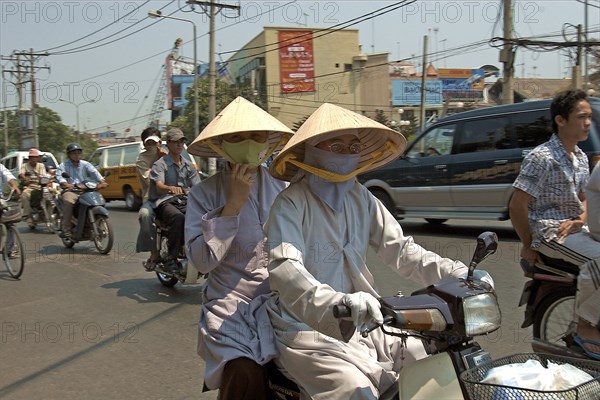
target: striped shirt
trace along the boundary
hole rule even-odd
[[[520,173],[512,186],[522,190],[534,198],[529,204],[529,222],[533,236],[532,247],[537,249],[541,237],[548,241],[557,238],[557,229],[561,222],[578,217],[585,211],[579,196],[585,190],[589,177],[588,157],[579,147],[575,147],[573,160],[570,159],[557,136],[553,134],[549,141],[540,145],[531,151],[525,158],[522,164]]]

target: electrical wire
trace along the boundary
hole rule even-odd
[[[142,4],[138,7],[133,9],[132,11],[128,13],[99,29],[84,36],[67,43],[42,50],[41,52],[48,52],[52,50],[72,44],[84,39],[104,30],[135,12],[145,5],[151,1],[147,0]],[[129,27],[135,26],[134,24]]]
[[[49,55],[63,55],[74,54],[87,51],[101,47],[115,42],[129,37],[138,33],[154,25],[160,21],[160,19],[135,31],[105,43],[102,43],[92,47],[91,45],[101,42],[119,34],[131,28],[140,23],[150,18],[147,15],[146,17],[129,26],[126,27],[106,37],[74,48],[56,52],[52,53],[49,53]],[[174,2],[174,0],[169,3],[161,8],[160,11],[167,7]],[[170,16],[179,10],[174,10],[169,16]],[[90,45],[91,47],[85,47]]]

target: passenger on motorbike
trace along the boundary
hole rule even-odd
[[[169,256],[165,264],[172,272],[180,272],[177,263],[177,259],[184,242],[184,226],[188,192],[191,187],[200,182],[200,177],[193,164],[181,155],[186,140],[182,131],[177,128],[172,128],[167,133],[167,146],[169,150],[168,154],[158,160],[153,164],[150,175],[149,199],[153,204],[157,216],[161,222],[168,226],[168,250]]]
[[[219,399],[266,399],[268,386],[265,364],[274,356],[276,350],[271,335],[262,336],[262,328],[270,329],[270,322],[263,305],[270,292],[266,266],[264,225],[275,197],[286,186],[285,182],[275,180],[260,164],[285,143],[292,134],[291,130],[263,110],[243,98],[239,97],[231,103],[205,128],[187,150],[192,154],[204,157],[222,157],[229,162],[226,169],[206,179],[191,190],[186,220],[186,254],[201,273],[209,274],[204,287],[199,325],[198,352],[205,362],[205,386],[209,389],[219,389]]]
[[[446,277],[466,277],[468,269],[463,263],[444,258],[417,245],[411,236],[405,235],[399,223],[380,201],[356,180],[356,175],[382,166],[399,157],[406,145],[406,139],[401,134],[364,116],[331,104],[323,104],[309,117],[270,165],[270,172],[275,178],[292,182],[277,198],[272,206],[267,226],[269,250],[269,281],[274,294],[267,303],[280,355],[274,360],[284,373],[297,383],[306,398],[339,399],[375,399],[397,381],[399,369],[412,361],[427,356],[420,340],[409,338],[404,349],[400,338],[389,336],[377,329],[364,339],[356,329],[368,322],[384,322],[373,277],[365,263],[369,247],[376,252],[382,261],[401,276],[426,285],[435,283]],[[351,307],[352,321],[335,319],[331,308],[338,303]],[[485,271],[475,270],[476,276],[494,284]]]
[[[522,164],[520,173],[513,185],[515,190],[509,206],[511,221],[522,243],[521,255],[531,266],[540,261],[540,253],[552,258],[561,259],[580,266],[580,273],[578,277],[577,308],[578,323],[576,340],[586,350],[585,340],[600,340],[596,325],[600,319],[600,310],[597,292],[600,276],[597,265],[587,261],[600,259],[600,243],[591,237],[586,223],[589,213],[586,209],[586,199],[585,188],[589,178],[588,159],[584,152],[577,146],[578,142],[586,140],[590,131],[592,112],[586,93],[580,90],[567,90],[556,94],[550,108],[554,133],[549,141],[537,147],[526,156]]]
[[[585,298],[589,299],[579,307],[586,307],[590,309],[583,312],[591,317],[595,315],[596,319],[590,319],[590,324],[582,327],[588,331],[579,333],[580,338],[589,342],[583,343],[589,355],[593,358],[600,360],[600,259],[588,261],[587,265],[581,267],[580,276],[586,274],[585,279],[578,279],[578,284],[579,298]],[[589,224],[590,234],[595,240],[600,242],[600,164],[597,164],[592,173],[588,184],[586,188],[588,224]],[[581,285],[580,282],[586,282],[588,285]],[[594,275],[596,279],[590,279]]]
[[[154,213],[153,204],[149,200],[150,172],[154,162],[166,154],[161,148],[162,143],[159,130],[153,127],[144,129],[141,135],[141,139],[144,144],[144,148],[140,153],[136,161],[136,167],[138,179],[140,182],[142,198],[143,203],[138,213],[138,220],[140,225],[140,229],[137,240],[136,249],[136,253],[150,251],[150,257],[142,263],[146,271],[153,271],[157,262],[160,257],[156,242],[156,227],[154,223],[155,211]]]
[[[61,194],[63,205],[62,231],[60,236],[69,240],[72,236],[72,226],[71,222],[74,206],[81,194],[76,192],[65,190],[76,186],[86,180],[93,180],[99,183],[97,187],[99,189],[107,186],[103,178],[96,168],[90,163],[82,159],[82,149],[78,143],[69,143],[66,148],[67,159],[58,166],[56,173],[57,180],[63,190]],[[70,178],[65,178],[61,175],[66,172]]]
[[[39,150],[35,148],[30,148],[28,155],[28,161],[21,166],[19,173],[19,178],[23,187],[21,196],[21,200],[23,211],[23,219],[25,219],[30,228],[34,228],[35,224],[32,218],[31,198],[33,193],[37,191],[39,192],[41,188],[39,183],[42,176],[46,176],[47,173],[44,164],[40,162],[40,154]]]

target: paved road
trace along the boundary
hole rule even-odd
[[[116,232],[115,246],[110,255],[99,256],[91,244],[77,244],[73,250],[65,249],[57,236],[46,233],[44,229],[31,232],[23,225],[20,229],[26,244],[27,260],[26,270],[20,282],[11,280],[0,265],[0,399],[98,399],[102,398],[177,399],[216,399],[216,392],[201,393],[203,365],[195,353],[197,320],[201,285],[177,286],[172,289],[162,287],[154,275],[141,270],[141,256],[133,252],[137,227],[136,214],[126,211],[122,203],[109,203],[110,216]],[[518,268],[516,256],[518,249],[516,238],[506,223],[450,223],[437,228],[417,220],[401,221],[407,232],[415,236],[417,242],[444,255],[468,262],[478,233],[493,226],[501,238],[500,250],[483,266],[495,277],[504,315],[503,327],[498,333],[479,341],[496,356],[529,350],[527,339],[531,333],[517,328],[523,312],[515,307],[524,280]],[[406,293],[417,287],[408,284],[398,285],[398,277],[384,267],[370,254],[369,263],[383,294],[394,294],[399,287]]]

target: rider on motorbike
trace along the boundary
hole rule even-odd
[[[193,164],[181,155],[183,151],[186,138],[181,130],[177,128],[172,128],[167,133],[167,145],[169,152],[153,164],[150,176],[149,200],[153,202],[157,217],[163,223],[169,226],[168,233],[168,249],[169,257],[165,265],[174,272],[178,273],[177,259],[184,241],[184,227],[187,202],[187,194],[192,186],[200,182],[200,177]]]
[[[100,189],[107,186],[103,178],[96,168],[90,163],[81,159],[82,155],[82,149],[78,143],[69,143],[66,148],[67,159],[59,165],[56,172],[56,176],[61,188],[66,189],[76,186],[86,180],[93,180],[99,182],[98,189]],[[71,221],[73,213],[73,208],[80,196],[80,193],[64,190],[61,195],[63,203],[62,231],[60,236],[69,240],[72,236],[71,230],[72,226]],[[62,177],[63,171],[69,175],[69,179]]]
[[[34,228],[35,224],[32,218],[31,197],[34,192],[39,192],[41,188],[39,182],[40,177],[47,174],[44,164],[40,160],[41,155],[38,149],[34,148],[30,148],[28,155],[28,161],[21,166],[19,173],[19,178],[22,184],[23,188],[21,197],[21,201],[23,210],[23,219],[25,219],[30,228]]]
[[[417,339],[409,338],[405,343],[399,338],[386,335],[380,330],[373,331],[368,337],[362,337],[357,328],[369,322],[383,323],[383,318],[373,277],[365,262],[369,248],[376,252],[382,261],[401,276],[423,284],[433,284],[446,277],[466,277],[468,269],[462,262],[444,258],[417,245],[411,236],[405,235],[395,217],[356,178],[357,174],[380,167],[394,160],[407,145],[403,135],[359,114],[328,103],[320,107],[309,117],[270,165],[270,172],[275,178],[291,182],[290,186],[279,194],[272,207],[266,227],[269,246],[269,283],[274,294],[267,303],[280,355],[274,360],[285,374],[297,383],[306,398],[375,399],[395,383],[400,368],[412,361],[427,356],[423,344]],[[336,320],[331,309],[339,303],[351,308],[352,320]],[[491,277],[483,271],[476,270],[478,277],[492,284]]]
[[[577,311],[578,320],[577,335],[574,339],[587,352],[596,353],[595,349],[590,348],[588,341],[598,342],[599,301],[597,297],[600,273],[592,260],[600,260],[600,243],[591,237],[586,222],[588,215],[593,215],[586,210],[586,197],[585,188],[589,178],[588,158],[578,146],[578,142],[586,140],[589,135],[592,118],[592,110],[586,93],[580,90],[567,90],[556,94],[550,108],[554,133],[550,139],[533,150],[524,158],[519,175],[513,184],[515,191],[509,205],[511,221],[522,243],[521,257],[531,265],[541,261],[540,253],[548,257],[564,260],[581,267],[578,278]]]

